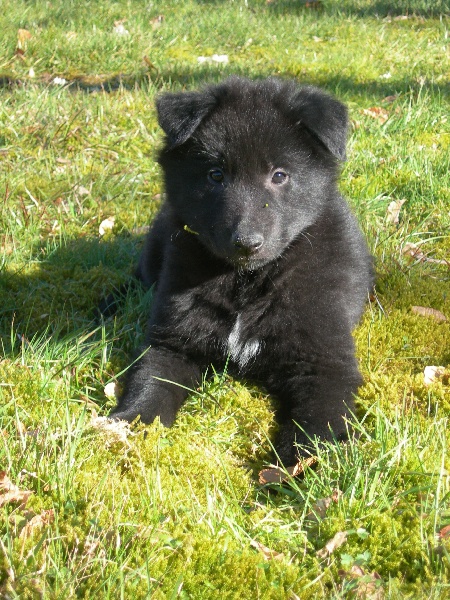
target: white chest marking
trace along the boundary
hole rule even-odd
[[[235,323],[229,335],[226,346],[227,352],[233,361],[235,361],[241,368],[245,367],[250,360],[255,357],[260,350],[260,344],[259,340],[255,339],[247,341],[240,340],[241,330],[240,314],[238,316]]]

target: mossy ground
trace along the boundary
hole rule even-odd
[[[365,598],[447,598],[450,592],[449,538],[444,527],[450,524],[450,371],[450,324],[412,312],[414,305],[437,309],[450,318],[450,238],[449,189],[448,6],[445,1],[406,1],[328,0],[313,8],[296,1],[172,2],[72,2],[35,0],[6,6],[0,16],[0,333],[0,468],[19,489],[33,491],[25,506],[13,501],[1,505],[0,596],[7,598]],[[127,366],[143,335],[152,293],[132,288],[116,318],[99,324],[94,310],[104,294],[130,278],[143,237],[142,229],[155,216],[163,190],[155,156],[160,140],[153,104],[155,93],[217,81],[232,72],[249,76],[282,75],[323,86],[349,104],[352,122],[348,159],[340,186],[357,214],[377,261],[377,292],[355,334],[365,384],[359,392],[355,419],[358,436],[347,444],[318,449],[318,465],[303,478],[272,490],[258,484],[258,470],[269,461],[275,426],[273,401],[261,391],[220,374],[224,364],[188,400],[170,431],[156,423],[126,435],[103,428],[96,415],[106,415],[115,401],[105,398],[103,387]],[[424,385],[423,370],[428,365],[444,365],[447,374],[433,385]],[[325,558],[317,553],[337,532],[347,532],[346,542]],[[388,205],[404,199],[398,224],[388,220]],[[197,63],[197,57],[228,54],[229,64]],[[412,258],[403,251],[407,243],[419,244],[426,259]],[[99,223],[114,215],[114,229],[100,238]],[[129,34],[119,35],[114,29],[120,20]],[[325,513],[319,510],[320,501],[332,498]],[[255,548],[253,540],[279,555]]]

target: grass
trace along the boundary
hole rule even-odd
[[[450,324],[412,312],[411,306],[434,308],[450,318],[449,258],[450,249],[448,45],[448,4],[444,1],[325,0],[317,9],[296,1],[108,2],[16,1],[0,14],[0,399],[0,487],[0,596],[6,598],[372,598],[447,598],[449,594],[450,456]],[[355,336],[365,383],[358,396],[355,422],[359,435],[345,445],[318,448],[318,467],[280,486],[259,485],[257,472],[270,461],[275,422],[273,402],[261,390],[231,380],[219,370],[192,395],[170,431],[156,424],[130,432],[108,428],[100,418],[115,404],[102,391],[128,365],[144,331],[152,294],[132,289],[116,319],[99,325],[94,312],[101,296],[128,279],[139,252],[144,228],[156,214],[163,189],[154,156],[160,140],[153,103],[155,94],[217,81],[231,72],[251,76],[280,75],[323,86],[349,104],[352,123],[348,157],[340,185],[359,218],[377,262],[377,299],[370,303]],[[427,387],[422,374],[427,364],[447,367],[443,378]],[[390,202],[404,200],[398,224],[387,218]],[[229,64],[199,63],[196,57],[228,54]],[[114,229],[100,238],[99,223],[114,215]],[[407,243],[419,244],[425,260],[403,252]],[[337,533],[344,542],[329,552],[320,552]],[[14,497],[7,502],[4,488],[11,485]],[[120,20],[128,35],[113,31]],[[22,492],[31,491],[26,504]]]

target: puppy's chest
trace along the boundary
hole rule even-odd
[[[227,285],[217,289],[215,294],[206,293],[193,304],[194,313],[198,312],[199,321],[207,320],[204,352],[212,355],[216,353],[221,360],[230,360],[242,371],[251,367],[257,360],[262,358],[266,345],[265,339],[269,330],[273,327],[276,317],[273,310],[274,300],[277,296],[276,290],[272,288],[271,293],[259,286],[244,286],[240,280],[236,286]]]
[[[243,327],[243,320],[242,315],[238,313],[233,326],[227,338],[222,341],[222,346],[226,355],[242,369],[246,367],[250,362],[256,358],[263,348],[263,341],[260,334],[262,332],[253,331],[253,335]]]

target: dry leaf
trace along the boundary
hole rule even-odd
[[[331,555],[334,551],[345,543],[347,538],[347,531],[337,532],[333,538],[328,541],[322,549],[317,551],[316,553],[319,558],[326,558]]]
[[[18,40],[22,42],[26,40],[31,39],[32,35],[28,30],[24,29],[18,29],[17,36],[18,36]]]
[[[402,250],[403,254],[412,256],[414,258],[418,257],[419,259],[423,256],[423,252],[420,250],[420,246],[417,244],[410,242],[408,242],[403,245]]]
[[[342,491],[338,489],[333,489],[331,497],[322,498],[318,500],[314,503],[312,507],[312,511],[308,514],[306,518],[310,520],[317,521],[325,518],[327,510],[332,503],[337,503],[342,496]]]
[[[390,95],[386,97],[381,101],[384,103],[389,104],[394,102],[398,97],[398,95]]]
[[[356,583],[356,587],[352,589],[351,597],[360,600],[382,600],[385,595],[381,577],[377,572],[366,573],[363,568],[357,565],[353,565],[349,571],[341,570],[337,573],[344,579],[353,581]]]
[[[81,185],[75,185],[73,189],[74,193],[75,193],[79,196],[85,196],[90,194],[90,191],[85,187]]]
[[[115,217],[113,216],[106,219],[105,219],[100,223],[99,230],[99,234],[100,236],[104,236],[107,232],[112,230],[115,224]]]
[[[447,318],[441,311],[432,308],[419,306],[412,306],[411,308],[412,312],[421,316],[430,317],[434,319],[439,322],[446,322]]]
[[[33,492],[26,490],[22,490],[17,486],[11,482],[5,471],[0,471],[0,507],[10,503],[18,503],[24,507],[29,497]]]
[[[305,469],[315,464],[317,461],[317,457],[310,457],[302,461],[300,461],[295,465],[287,468],[275,467],[261,470],[259,474],[259,482],[263,485],[269,483],[281,483],[288,480],[291,477],[295,477],[303,473]]]
[[[424,370],[424,385],[430,385],[436,382],[444,376],[445,372],[445,368],[442,366],[426,366]]]
[[[368,109],[363,109],[362,113],[365,115],[378,120],[381,124],[385,123],[388,119],[389,118],[389,114],[384,108],[380,107],[372,107]]]
[[[30,536],[35,530],[39,530],[46,526],[54,521],[54,509],[43,510],[41,513],[34,516],[30,519],[22,529],[19,535],[19,538],[26,538]]]
[[[29,31],[25,29],[18,29],[17,34],[18,45],[18,49],[22,49],[27,46],[26,45],[27,41],[32,38],[32,34]]]
[[[408,255],[419,261],[437,264],[441,264],[450,266],[450,261],[443,259],[437,259],[431,258],[424,254],[420,248],[419,244],[408,242],[403,245],[402,252],[403,254]]]
[[[164,16],[162,15],[158,15],[158,16],[150,20],[150,23],[153,29],[155,29],[159,28],[162,24],[164,20]]]
[[[284,554],[276,552],[267,547],[261,543],[255,540],[251,540],[250,545],[260,551],[264,556],[265,560],[284,560]]]
[[[400,199],[402,200],[392,201],[387,208],[387,221],[394,224],[399,224],[399,216],[401,209],[403,205],[406,201],[406,199]]]
[[[441,539],[445,539],[450,537],[450,525],[448,525],[444,527],[439,531],[439,534],[438,534]]]

